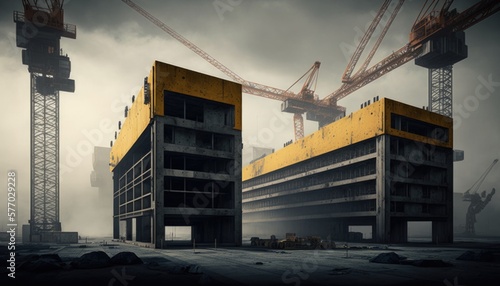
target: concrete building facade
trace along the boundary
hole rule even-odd
[[[110,167],[113,173],[113,237],[145,244],[158,248],[168,247],[165,231],[166,227],[188,227],[190,236],[185,243],[212,244],[216,241],[218,245],[241,245],[241,207],[241,85],[160,62],[155,62],[148,77],[144,78],[144,86],[134,99],[130,108],[125,110],[126,118],[112,147],[110,157]]]
[[[290,231],[302,236],[315,235],[342,241],[349,241],[349,226],[371,226],[374,241],[382,243],[395,243],[406,242],[408,238],[408,221],[432,221],[432,241],[437,242],[453,242],[453,177],[452,122],[450,118],[388,99],[382,99],[322,128],[316,132],[243,168],[243,226],[245,235],[270,234],[283,235]]]

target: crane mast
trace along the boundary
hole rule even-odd
[[[32,1],[22,0],[24,12],[15,11],[13,16],[16,24],[16,46],[22,48],[22,63],[28,66],[30,77],[31,128],[30,185],[30,241],[35,242],[40,241],[40,234],[44,232],[61,231],[61,225],[59,215],[59,91],[74,92],[75,87],[74,80],[70,79],[71,64],[68,56],[63,54],[60,45],[60,37],[76,39],[76,26],[64,23],[62,6],[64,2],[56,0],[45,1],[45,6],[40,5],[37,0]]]

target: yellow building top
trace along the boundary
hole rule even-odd
[[[452,122],[451,118],[389,99],[384,98],[326,126],[315,132],[275,152],[244,167],[242,171],[242,180],[244,181],[294,164],[309,159],[383,134],[387,134],[442,147],[452,148]],[[447,133],[446,140],[440,140],[391,127],[392,114],[437,126],[436,130],[440,130]]]
[[[242,88],[241,84],[225,80],[175,66],[157,61],[155,61],[147,79],[147,85],[145,84],[138,93],[134,102],[129,109],[127,118],[125,119],[119,132],[118,136],[111,149],[110,158],[110,170],[112,171],[115,167],[131,148],[150,123],[155,116],[164,116],[164,95],[165,91],[173,92],[232,105],[234,106],[234,129],[241,130],[242,126]],[[144,87],[149,90],[145,93],[150,96],[145,96]]]

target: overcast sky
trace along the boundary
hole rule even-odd
[[[72,77],[76,82],[76,93],[60,93],[61,218],[64,229],[90,233],[93,227],[84,223],[87,219],[102,220],[100,213],[92,213],[88,204],[97,198],[96,189],[91,188],[89,178],[92,167],[92,157],[89,145],[108,146],[123,115],[124,106],[131,103],[130,98],[140,87],[142,79],[148,74],[154,59],[226,79],[225,75],[141,16],[119,0],[97,1],[65,0],[65,21],[77,25],[77,40],[62,39],[61,45],[72,61]],[[294,82],[317,60],[322,63],[316,92],[321,98],[340,87],[340,78],[354,49],[383,1],[275,0],[271,1],[235,0],[146,1],[136,0],[138,4],[245,79],[279,88],[286,89]],[[454,66],[454,107],[457,124],[454,135],[454,147],[465,151],[465,161],[455,163],[455,192],[463,192],[475,182],[495,157],[500,157],[500,53],[500,34],[500,14],[496,14],[465,31],[470,57]],[[7,170],[18,171],[19,219],[26,223],[29,215],[29,176],[30,132],[29,75],[26,67],[21,62],[21,49],[15,46],[15,25],[12,19],[12,10],[22,11],[21,1],[0,1],[0,84],[2,91],[0,98],[4,118],[0,124],[3,139],[0,143],[0,182],[6,182]],[[414,65],[413,60],[338,102],[347,108],[347,113],[357,111],[361,103],[376,96],[387,97],[420,107],[427,105],[427,70]],[[293,137],[292,115],[280,112],[280,102],[244,94],[243,140],[247,146],[251,144],[279,149]],[[379,60],[406,44],[410,29],[421,7],[421,1],[407,1],[389,31],[373,61]],[[496,166],[483,184],[483,188],[499,187],[500,166]],[[500,193],[484,214],[500,214]],[[452,5],[461,11],[468,7],[472,1],[462,0]],[[287,128],[277,130],[271,125],[276,116]],[[318,126],[313,122],[306,122],[306,134],[313,132]],[[458,114],[461,105],[465,112]],[[112,129],[106,126],[112,121]],[[270,137],[267,129],[273,129]]]

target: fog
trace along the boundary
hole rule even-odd
[[[119,121],[123,119],[123,110],[140,87],[142,79],[148,74],[154,59],[222,78],[226,76],[120,1],[91,1],[65,0],[65,22],[77,25],[77,40],[62,39],[61,45],[72,61],[72,77],[76,82],[76,93],[60,93],[61,220],[64,231],[78,231],[84,235],[108,235],[112,232],[104,226],[112,220],[105,210],[96,207],[97,189],[90,186],[93,146],[109,146]],[[276,0],[206,1],[156,1],[136,0],[138,4],[217,59],[245,79],[279,88],[286,89],[294,82],[318,59],[322,63],[316,93],[323,97],[340,87],[340,78],[356,45],[383,1]],[[454,191],[462,193],[474,183],[493,159],[500,157],[500,118],[497,111],[500,106],[500,36],[498,32],[500,17],[498,13],[468,29],[465,34],[470,57],[454,66],[454,148],[465,150],[465,160],[454,164]],[[22,11],[21,1],[0,1],[0,85],[2,89],[0,103],[3,108],[0,130],[4,138],[0,142],[0,183],[6,187],[8,170],[17,171],[17,218],[20,223],[27,223],[29,214],[30,114],[28,70],[21,62],[21,49],[15,46],[15,25],[12,19],[12,10]],[[280,113],[280,102],[245,94],[243,98],[243,144],[278,149],[293,137],[292,115]],[[376,96],[387,97],[420,107],[427,105],[427,71],[410,62],[338,102],[350,112],[358,110],[360,104]],[[373,62],[381,59],[407,43],[409,31],[421,6],[421,1],[407,1],[390,29]],[[500,216],[500,196],[499,193],[478,217],[477,232],[500,234],[500,225],[492,223]],[[496,166],[482,185],[484,189],[499,188],[500,167]],[[0,204],[0,230],[6,227],[6,205]],[[461,11],[472,3],[463,0],[452,4]],[[306,135],[316,130],[317,124],[306,121]],[[284,128],[276,129],[270,124],[278,117]],[[478,92],[491,94],[479,99]]]

